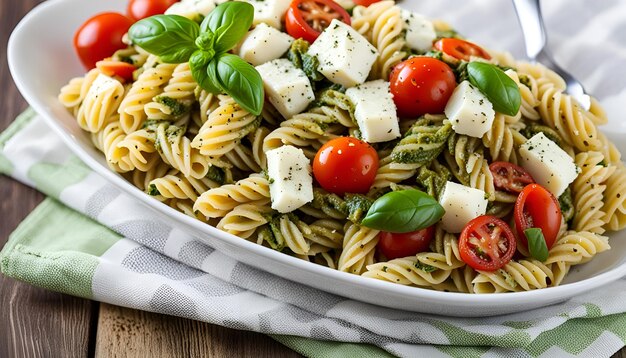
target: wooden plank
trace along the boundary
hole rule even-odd
[[[89,341],[92,319],[92,308],[96,309],[98,305],[85,300],[36,288],[4,277],[0,277],[0,357],[87,357],[89,352]]]
[[[240,357],[299,357],[299,355],[279,343],[264,335],[252,332],[234,330],[201,322],[114,306],[101,303],[98,325],[95,353],[96,357],[223,357],[227,356]]]

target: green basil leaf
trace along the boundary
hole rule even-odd
[[[397,233],[403,233],[410,232],[426,228],[437,222],[444,215],[445,211],[441,205],[431,196],[419,190],[401,190],[388,193],[382,196],[375,201],[362,221],[362,225],[374,229]]]
[[[226,52],[233,48],[243,38],[250,28],[252,24],[254,16],[254,8],[250,3],[238,2],[228,2],[221,4],[208,14],[208,16],[201,22],[200,29],[202,33],[210,31],[215,34],[215,50],[218,54]]]
[[[495,111],[511,116],[516,115],[519,110],[521,103],[521,95],[517,84],[500,69],[496,66],[491,64],[480,62],[472,62],[467,65],[467,70],[470,83],[477,87],[492,103]]]
[[[199,27],[197,23],[184,17],[177,15],[158,15],[140,20],[131,26],[128,32],[131,41],[146,51],[152,54],[160,57],[163,62],[168,63],[180,63],[187,62],[196,49],[195,41],[199,34]]]
[[[528,247],[531,257],[543,262],[548,258],[549,253],[545,239],[541,229],[539,228],[530,228],[523,231],[527,239]]]
[[[198,50],[193,53],[189,61],[191,72],[192,70],[192,76],[196,82],[200,85],[200,87],[211,93],[216,94],[223,93],[218,81],[214,70],[212,75],[209,73],[208,68],[212,63],[214,63],[213,58],[209,52]],[[215,67],[215,64],[212,66]]]
[[[264,101],[264,91],[262,79],[257,70],[252,66],[239,57],[234,55],[225,53],[217,57],[217,79],[222,90],[232,97],[243,109],[255,115],[260,115]]]

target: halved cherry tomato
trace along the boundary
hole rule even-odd
[[[531,184],[535,182],[531,175],[523,168],[517,165],[508,162],[498,161],[490,164],[489,168],[493,176],[495,189],[502,190],[513,193],[520,193],[526,185]]]
[[[488,60],[492,58],[489,53],[477,45],[464,40],[453,38],[443,38],[434,43],[434,48],[460,60],[469,61],[472,56],[484,58]]]
[[[332,140],[323,145],[316,154],[313,164],[313,171],[315,178],[324,189],[330,192],[340,195],[347,193],[367,193],[374,181],[378,167],[379,159],[376,150],[367,143],[351,137],[340,137]]]
[[[132,19],[136,21],[155,15],[162,14],[172,5],[179,0],[130,0],[127,7],[127,15]]]
[[[131,64],[125,62],[117,61],[106,60],[104,61],[98,61],[95,66],[104,74],[110,76],[118,76],[127,81],[131,81],[133,78],[133,73],[137,68]]]
[[[459,240],[459,252],[462,260],[467,264],[476,270],[489,271],[494,271],[503,267],[511,260],[516,251],[516,242],[514,234],[505,222],[493,216],[484,215],[471,220],[462,231]]]
[[[356,5],[359,5],[367,7],[374,3],[381,1],[382,0],[353,0]]]
[[[417,253],[427,251],[431,241],[435,233],[435,227],[432,226],[427,228],[407,233],[399,233],[381,232],[379,235],[379,242],[377,246],[380,251],[388,260],[416,255]]]
[[[126,46],[122,41],[122,37],[128,30],[133,23],[133,21],[122,14],[109,12],[99,14],[87,20],[76,32],[74,38],[74,47],[82,63],[88,69],[95,68],[96,62],[111,56],[114,52],[120,49],[126,48]]]
[[[520,243],[527,247],[527,239],[523,231],[529,228],[539,228],[542,230],[548,249],[552,247],[557,238],[561,223],[562,215],[558,201],[550,192],[538,184],[530,184],[525,187],[519,195],[515,204],[514,212],[515,224]]]
[[[395,66],[390,75],[390,86],[398,112],[401,117],[417,117],[427,113],[432,114],[443,113],[445,107],[456,86],[456,81],[455,76],[451,68],[445,63],[439,60],[428,57],[415,57],[402,62]]]
[[[333,19],[339,20],[349,25],[351,24],[351,18],[347,11],[338,4],[331,0],[293,0],[285,16],[285,27],[288,33],[293,37],[297,39],[302,38],[312,44],[317,38],[330,24]]]

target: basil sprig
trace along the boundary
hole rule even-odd
[[[523,231],[527,239],[529,252],[532,257],[542,262],[547,260],[549,253],[545,239],[541,229],[539,228],[530,228]]]
[[[472,62],[467,65],[467,71],[470,83],[478,88],[492,103],[495,111],[511,116],[516,115],[519,110],[521,103],[521,96],[519,88],[515,82],[509,77],[502,70],[496,66],[491,64],[480,62]]]
[[[214,94],[225,93],[231,96],[242,108],[255,115],[259,115],[262,109],[264,96],[263,82],[260,75],[255,68],[237,56],[228,53],[246,34],[253,22],[254,9],[251,4],[244,2],[227,2],[216,7],[200,24],[179,15],[157,15],[139,21],[132,25],[128,33],[131,41],[146,51],[159,57],[164,63],[178,63],[189,62],[194,80],[204,89]]]
[[[377,199],[370,208],[366,216],[362,221],[362,225],[374,229],[397,233],[403,233],[410,232],[426,228],[434,224],[443,216],[445,211],[441,205],[431,196],[419,190],[401,190],[388,193]]]

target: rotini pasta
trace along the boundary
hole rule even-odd
[[[194,206],[194,210],[199,211],[207,217],[212,218],[222,217],[241,204],[257,201],[269,202],[270,197],[269,182],[264,176],[255,174],[234,184],[224,185],[220,187],[206,191],[199,197]]]
[[[371,78],[388,78],[392,68],[406,58],[408,54],[403,50],[406,45],[403,34],[404,28],[404,21],[402,18],[401,9],[395,5],[393,1],[383,1],[365,8],[361,7],[357,7],[354,12],[353,23],[354,28],[366,37],[378,49],[379,53],[378,57],[370,73]]]
[[[597,128],[609,119],[598,101],[592,97],[590,110],[584,110],[565,91],[566,81],[542,65],[517,61],[510,53],[477,49],[472,56],[431,43],[464,39],[448,24],[408,13],[391,0],[353,8],[351,25],[319,23],[329,31],[345,31],[324,46],[301,38],[284,45],[286,53],[273,55],[284,67],[277,78],[261,77],[264,88],[252,81],[252,70],[244,76],[238,66],[225,66],[244,46],[236,46],[217,66],[201,68],[198,59],[177,59],[153,54],[126,35],[125,47],[102,61],[98,67],[62,86],[58,98],[104,156],[110,168],[162,203],[239,238],[333,269],[393,283],[449,292],[480,293],[528,291],[562,284],[572,266],[583,264],[611,247],[604,231],[626,228],[626,170],[616,146]],[[446,97],[443,105],[409,115],[403,113],[401,93],[389,80],[395,66],[414,60],[436,61],[450,70],[449,79],[454,85],[428,88],[431,94]],[[541,170],[559,179],[553,187],[534,174],[524,185],[535,180],[556,196],[546,204],[555,214],[548,229],[524,205],[517,176],[531,171],[529,148],[536,138],[545,138],[563,163],[551,166],[549,153],[540,153]],[[447,214],[461,208],[477,209],[456,228],[439,216],[419,229],[406,232],[411,208],[389,205],[398,211],[386,215],[397,223],[372,224],[372,218],[395,192],[420,190],[434,208],[437,200]],[[488,96],[489,88],[475,83],[459,86],[483,65],[492,69],[506,85],[507,96]],[[423,241],[421,247],[400,254],[389,248],[407,237]],[[303,188],[278,184],[296,180],[294,170],[308,169],[298,184],[306,183],[307,199],[294,206]],[[452,109],[463,105],[463,114],[485,119],[470,124],[485,129],[474,133]],[[415,26],[434,31],[424,47],[415,43]],[[357,73],[341,62],[343,56],[358,64],[372,62]],[[302,150],[302,165],[292,157],[275,155],[291,149]],[[559,171],[562,164],[578,175],[567,182]],[[122,61],[131,72],[121,75],[109,69]],[[416,94],[410,104],[415,107],[432,100]],[[501,102],[512,93],[519,96],[519,106]],[[431,86],[410,76],[406,87]],[[355,156],[343,152],[358,144],[366,148]],[[444,206],[455,187],[466,191]],[[474,219],[492,220],[473,232]],[[255,47],[253,57],[276,44]],[[540,225],[542,237],[525,229]],[[323,56],[336,51],[349,51],[329,59]],[[545,238],[546,247],[527,243]],[[282,111],[295,101],[299,110]],[[502,259],[509,248],[516,259]],[[326,162],[330,156],[340,164],[333,167]],[[497,265],[481,265],[482,261],[496,260]],[[454,99],[452,91],[468,91]],[[350,186],[326,185],[325,180]],[[293,88],[306,88],[314,97]],[[246,100],[255,94],[254,107]],[[203,36],[196,42],[209,46]],[[371,134],[384,134],[378,142]],[[335,144],[351,136],[342,147]],[[288,74],[298,72],[297,81]],[[359,180],[368,181],[361,190]],[[297,113],[286,118],[281,113]]]
[[[198,134],[191,143],[192,147],[198,150],[201,155],[216,159],[231,151],[239,144],[240,140],[255,130],[259,124],[258,118],[244,110],[230,97],[221,97],[220,104],[208,117],[206,121],[200,129]]]
[[[119,106],[118,111],[120,118],[121,128],[128,134],[137,130],[142,126],[144,121],[148,118],[145,109],[145,105],[151,102],[155,96],[159,95],[163,90],[163,86],[167,84],[177,66],[173,64],[160,64],[155,56],[150,56],[144,66],[145,70],[133,84]]]

